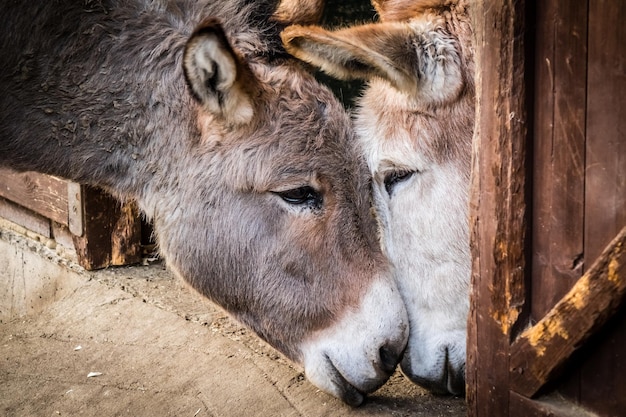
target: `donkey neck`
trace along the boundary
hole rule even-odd
[[[195,106],[187,90],[182,72],[182,51],[193,23],[177,24],[164,14],[156,11],[135,16],[136,10],[130,4],[108,12],[118,15],[110,19],[96,11],[76,16],[76,9],[69,2],[32,7],[32,15],[14,14],[1,21],[12,38],[1,43],[4,58],[0,78],[3,94],[0,104],[0,165],[10,165],[19,170],[34,170],[105,188],[119,196],[132,197],[148,182],[154,166],[173,156],[176,146],[195,135]],[[32,26],[30,33],[12,29],[25,25]],[[51,8],[55,11],[41,12],[40,8]],[[134,25],[126,24],[132,17]]]

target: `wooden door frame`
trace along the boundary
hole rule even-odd
[[[496,6],[490,2],[473,2],[471,9],[475,35],[476,56],[477,110],[473,148],[473,169],[470,201],[472,253],[472,288],[468,334],[467,387],[468,415],[473,416],[588,416],[593,414],[557,395],[537,396],[578,346],[599,328],[626,299],[626,227],[622,229],[595,262],[564,297],[536,324],[530,326],[530,313],[529,285],[532,273],[531,256],[530,221],[532,215],[532,165],[533,100],[532,93],[534,64],[532,54],[534,28],[530,28],[529,17],[535,6],[533,2],[508,0]]]
[[[504,411],[509,409],[509,355],[510,343],[527,314],[525,310],[526,286],[529,262],[527,258],[529,185],[527,167],[529,134],[528,115],[527,69],[525,27],[526,2],[509,0],[498,6],[481,2],[473,2],[471,9],[475,43],[477,110],[474,134],[470,199],[472,258],[471,300],[468,333],[468,347],[466,371],[468,412],[469,416],[505,416]]]

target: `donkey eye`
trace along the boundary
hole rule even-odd
[[[397,184],[407,180],[416,172],[414,171],[395,171],[389,173],[385,175],[384,182],[385,188],[390,197],[394,188]]]
[[[322,204],[322,197],[316,190],[309,186],[305,186],[274,193],[280,197],[286,202],[292,205],[305,205],[310,206],[314,208],[319,208]]]

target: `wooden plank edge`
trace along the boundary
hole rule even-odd
[[[3,218],[24,228],[46,238],[52,238],[50,220],[15,203],[0,197],[0,218]],[[23,233],[26,234],[26,229]]]
[[[509,403],[512,414],[525,417],[598,417],[598,415],[589,411],[557,394],[552,394],[533,400],[511,391]]]

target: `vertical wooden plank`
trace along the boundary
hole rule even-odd
[[[585,231],[585,254],[587,259],[594,260],[626,223],[626,24],[626,3],[621,1],[603,0],[596,0],[590,3],[589,18],[589,56],[587,148],[586,181],[587,186],[586,205],[587,227]]]
[[[626,223],[626,24],[626,3],[622,1],[606,0],[595,0],[589,3],[589,52],[586,169],[585,226],[585,259],[591,262]],[[626,408],[626,313],[623,308],[612,323],[588,350],[590,354],[581,367],[581,403],[607,416],[623,415]]]
[[[580,395],[578,399],[579,404],[603,416],[620,417],[625,415],[626,405],[626,359],[625,355],[626,349],[625,339],[626,331],[626,304],[623,304],[619,311],[613,316],[609,322],[582,350],[578,363],[580,367]]]
[[[585,142],[586,81],[587,64],[586,37],[587,1],[557,0],[538,1],[536,17],[537,31],[535,50],[535,74],[533,184],[533,228],[532,289],[531,294],[532,318],[539,321],[582,275],[583,258]]]
[[[111,265],[116,266],[132,264],[141,261],[141,221],[138,206],[133,202],[122,204],[119,203],[119,214],[113,226],[111,237]]]
[[[84,232],[84,226],[83,222],[84,218],[82,196],[82,188],[80,184],[69,180],[67,185],[68,217],[68,223],[69,229],[75,236],[82,236]]]
[[[473,147],[473,168],[471,190],[471,230],[473,265],[472,270],[472,288],[468,337],[467,388],[468,416],[506,416],[509,410],[508,371],[508,350],[513,330],[522,312],[525,294],[527,230],[527,214],[526,203],[528,192],[526,160],[528,128],[527,122],[525,13],[527,2],[510,0],[496,6],[482,2],[473,2],[471,12],[475,33],[477,98],[478,102]]]
[[[587,46],[587,1],[561,0],[545,0],[537,3],[536,10],[535,71],[533,165],[533,206],[531,312],[533,321],[539,321],[572,286],[582,274],[584,261],[584,206],[585,184],[584,177],[585,149]],[[579,398],[579,382],[573,377],[559,388],[573,398]]]
[[[73,236],[74,244],[80,265],[89,270],[103,268],[108,266],[135,263],[141,260],[140,232],[141,228],[136,209],[131,206],[125,206],[100,190],[86,186],[81,186],[82,190],[83,213],[84,217],[84,231],[83,236]]]

